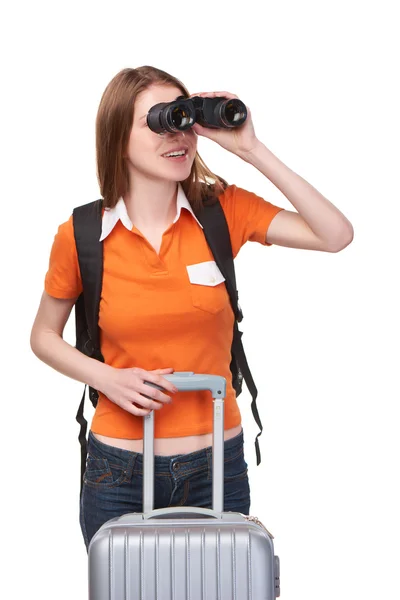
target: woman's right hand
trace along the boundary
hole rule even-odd
[[[145,381],[157,384],[173,394],[179,389],[161,375],[172,374],[175,370],[170,368],[147,371],[138,367],[121,369],[109,367],[106,373],[105,378],[98,389],[111,401],[125,410],[130,413],[139,416],[144,416],[148,414],[153,410],[160,410],[166,402],[168,404],[172,402],[170,396],[155,388],[144,383]]]

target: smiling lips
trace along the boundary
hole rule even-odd
[[[171,158],[170,156],[166,156],[175,153],[180,153],[177,158],[182,158],[182,159],[186,157],[188,153],[188,147],[186,146],[182,146],[178,147],[175,147],[163,154],[161,155],[166,158]],[[184,153],[184,154],[181,153],[185,152]]]

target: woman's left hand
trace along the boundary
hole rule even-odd
[[[244,123],[240,126],[227,129],[223,128],[216,129],[204,127],[196,123],[192,126],[192,130],[197,134],[208,138],[216,142],[222,147],[231,152],[239,156],[244,155],[252,150],[260,142],[256,136],[250,110],[246,105],[247,113],[247,117]],[[213,98],[218,97],[223,97],[233,99],[240,99],[235,95],[224,91],[222,92],[211,92],[191,94],[190,97],[196,96]]]

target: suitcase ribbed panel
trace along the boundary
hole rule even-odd
[[[203,524],[187,526],[168,523],[141,526],[106,529],[98,533],[91,548],[89,570],[89,600],[275,600],[274,579],[274,558],[272,542],[265,532],[256,525],[221,524],[216,525]]]

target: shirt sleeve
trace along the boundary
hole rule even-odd
[[[50,254],[49,267],[45,277],[45,291],[50,295],[56,298],[65,299],[78,297],[82,291],[82,285],[73,229],[72,214],[68,221],[60,225],[54,239]]]
[[[235,185],[229,185],[219,199],[225,214],[230,232],[232,246],[233,256],[235,258],[242,246],[248,241],[258,242],[263,245],[271,246],[271,243],[266,243],[266,235],[271,222],[278,212],[285,209],[269,202],[252,192],[250,192]]]

